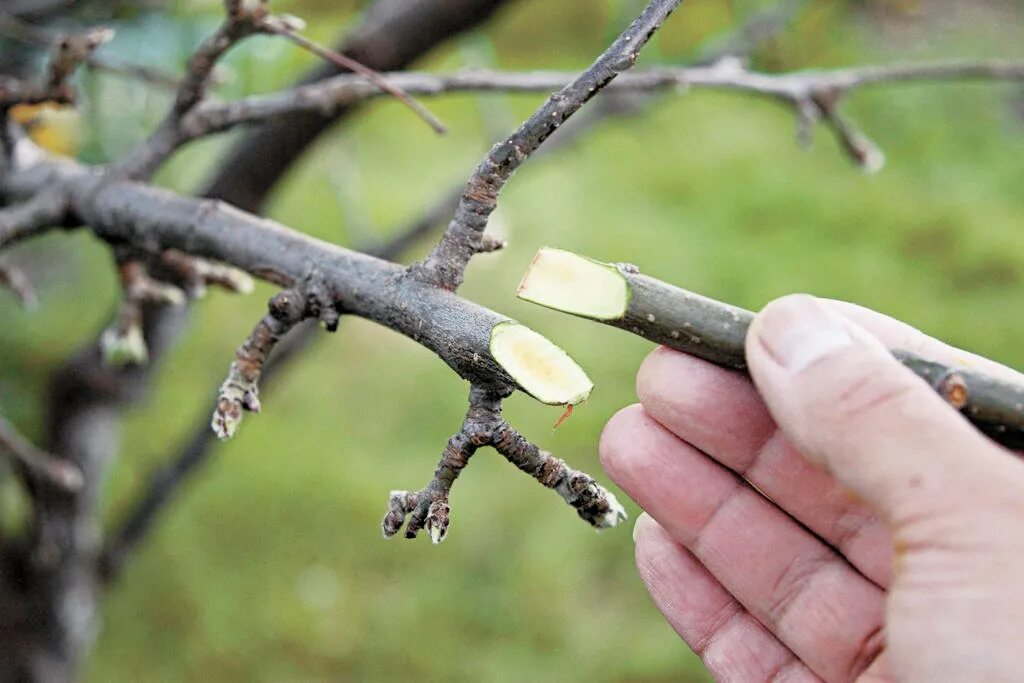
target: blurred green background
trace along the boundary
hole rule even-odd
[[[105,601],[102,630],[85,674],[88,681],[394,681],[702,681],[702,667],[656,612],[633,568],[629,527],[595,534],[556,497],[488,451],[479,452],[454,489],[452,531],[443,546],[379,538],[389,489],[422,487],[464,412],[467,386],[424,348],[363,320],[346,320],[339,334],[325,338],[265,397],[263,414],[252,416],[170,509]],[[941,338],[1018,367],[1024,366],[1021,284],[1024,272],[1024,92],[1019,85],[958,83],[877,87],[853,95],[845,109],[887,153],[888,165],[871,177],[850,165],[826,130],[819,130],[812,150],[797,148],[791,111],[749,96],[695,92],[661,95],[636,116],[600,123],[576,144],[524,165],[503,194],[498,221],[510,240],[508,250],[473,261],[462,294],[529,324],[566,347],[597,383],[593,397],[557,432],[550,428],[560,411],[517,395],[505,410],[521,431],[575,466],[601,476],[596,449],[601,426],[617,409],[635,400],[632,377],[649,344],[624,333],[529,306],[512,295],[535,249],[553,244],[601,259],[637,263],[644,272],[752,309],[783,293],[802,291],[851,300],[901,318]],[[539,96],[459,95],[426,102],[452,129],[439,138],[395,102],[376,101],[356,120],[326,136],[281,185],[269,204],[270,216],[318,237],[346,245],[384,237],[465,178],[493,141],[510,130],[542,100]],[[1024,10],[1014,2],[805,2],[789,27],[755,51],[753,65],[768,70],[975,57],[1024,58]],[[0,408],[31,435],[39,434],[41,393],[50,370],[106,323],[117,300],[109,250],[84,233],[53,236],[18,249],[18,256],[41,287],[41,310],[28,314],[0,293]],[[186,336],[160,367],[153,396],[131,409],[105,497],[106,519],[116,520],[154,467],[170,456],[203,414],[237,347],[259,317],[272,289],[263,285],[247,299],[215,294],[198,306]],[[579,69],[590,61],[642,2],[520,0],[479,33],[462,37],[432,55],[422,68]],[[87,76],[80,156],[96,162],[117,156],[156,124],[169,96],[109,76]],[[176,2],[164,12],[127,19],[106,53],[175,70],[219,19],[217,2]],[[642,64],[683,64],[769,3],[692,0],[674,15],[643,55]],[[234,79],[219,90],[224,97],[272,90],[293,81],[313,60],[286,43],[261,38],[246,42],[226,60]],[[327,42],[358,19],[358,2],[296,1],[271,4],[307,18],[311,35]],[[159,181],[187,192],[217,163],[228,137],[191,147],[164,170]],[[16,524],[20,493],[9,483],[3,497],[5,524]]]

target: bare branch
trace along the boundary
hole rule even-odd
[[[410,277],[404,267],[304,236],[272,221],[261,219],[213,201],[182,197],[168,191],[128,180],[118,180],[69,162],[42,161],[11,176],[11,186],[29,194],[50,186],[64,189],[71,197],[71,214],[98,236],[114,244],[126,244],[155,255],[174,248],[199,257],[222,261],[286,288],[297,286],[318,271],[329,295],[324,304],[373,320],[405,335],[433,351],[464,379],[505,396],[518,387],[544,402],[562,405],[580,400],[590,391],[585,374],[555,345],[503,315],[469,302],[446,290]],[[542,346],[557,357],[564,381],[554,382],[548,368],[520,366],[515,351],[519,342],[506,334],[515,328],[520,342]],[[492,352],[492,340],[499,332],[510,341],[511,356],[499,361]],[[507,364],[515,361],[515,378]]]
[[[400,89],[386,82],[378,73],[355,60],[323,47],[296,32],[301,26],[300,20],[289,16],[277,16],[269,13],[266,0],[259,0],[250,7],[246,2],[227,0],[227,17],[216,32],[201,44],[189,61],[184,78],[172,109],[158,129],[115,166],[115,173],[138,179],[148,178],[177,149],[197,135],[189,131],[190,125],[185,121],[186,115],[204,100],[217,61],[239,41],[250,35],[265,34],[281,36],[333,64],[353,71],[368,80],[383,92],[397,98],[421,117],[439,133],[445,132],[443,125],[424,108]]]
[[[171,109],[155,131],[131,151],[113,167],[112,173],[138,179],[148,179],[159,167],[184,141],[181,131],[181,119],[204,98],[211,83],[215,67],[220,59],[241,40],[258,32],[262,21],[267,15],[266,0],[259,0],[250,8],[246,3],[226,0],[227,16],[214,33],[202,42],[190,58]]]
[[[491,445],[511,463],[531,476],[544,486],[555,490],[578,514],[585,521],[596,528],[610,528],[627,519],[625,510],[613,495],[588,475],[569,467],[566,463],[528,441],[502,419],[495,427]]]
[[[500,191],[512,174],[557,128],[618,75],[635,65],[639,51],[676,7],[680,0],[652,0],[637,19],[600,55],[590,67],[559,91],[550,96],[544,104],[506,140],[494,146],[469,179],[456,213],[438,244],[424,260],[414,265],[410,271],[417,279],[455,291],[461,283],[466,266],[474,254],[479,252],[489,215],[495,210]]]
[[[32,617],[25,630],[1,639],[9,656],[5,659],[9,670],[31,672],[43,677],[69,677],[91,637],[97,596],[95,564],[100,537],[96,527],[98,497],[102,487],[103,472],[116,444],[117,409],[138,398],[145,387],[146,366],[104,367],[98,361],[98,353],[93,346],[67,364],[54,378],[48,431],[51,450],[73,460],[85,472],[86,485],[75,495],[61,495],[51,486],[33,492],[36,513],[24,561],[19,551],[17,559],[28,569],[33,591],[6,596],[17,600],[16,610]],[[41,168],[30,170],[27,155],[14,155],[14,173],[3,167],[2,190],[6,200],[24,199],[39,192],[46,184],[33,186],[35,174],[41,172],[55,186],[63,186],[66,179],[58,162],[48,168],[53,174]],[[181,323],[180,309],[164,307],[145,317],[146,338],[154,354],[174,335],[168,331]],[[134,230],[131,216],[120,216],[115,212],[104,216],[104,221],[115,222],[124,218],[131,238],[111,241],[139,245],[147,252],[146,264],[152,273],[164,250],[148,241],[146,225]],[[396,49],[392,42],[399,36],[373,35],[378,49],[395,56],[422,49],[420,34],[437,35],[436,29],[431,29],[414,24]],[[77,205],[103,209],[88,196],[114,179],[96,171],[71,182],[83,194],[75,198]],[[462,13],[463,1],[444,0],[439,4],[457,15]],[[274,271],[276,252],[261,273],[278,282]],[[402,10],[411,3],[401,0],[376,4]],[[416,16],[432,1],[414,2]],[[452,30],[443,19],[441,37],[447,36]],[[65,170],[74,176],[82,168],[72,164]],[[159,201],[147,209],[162,215]],[[188,254],[192,251],[186,238],[181,249]],[[28,556],[41,558],[40,563],[31,563]],[[482,0],[481,4],[499,4],[493,0]],[[75,609],[70,614],[66,606],[73,603]],[[69,215],[80,221],[76,210]]]
[[[242,271],[223,264],[191,256],[179,250],[169,249],[160,256],[160,265],[172,273],[176,282],[180,281],[190,297],[196,299],[205,297],[208,286],[215,286],[235,294],[250,294],[255,287],[252,278]]]
[[[104,581],[110,582],[117,578],[126,560],[153,527],[158,517],[180,487],[204,465],[211,454],[216,441],[208,418],[204,417],[200,424],[193,429],[179,452],[153,473],[142,491],[110,534],[99,557],[99,571]],[[302,356],[319,336],[316,325],[306,323],[295,328],[276,345],[261,369],[258,380],[261,393],[265,393],[269,381],[280,374],[296,359]],[[436,215],[437,209],[428,209],[428,219],[416,221],[396,231],[396,238],[371,252],[380,258],[395,259],[413,242],[443,221],[444,215],[430,220],[429,215]],[[219,394],[207,415],[218,410]],[[451,208],[445,215],[451,214]]]
[[[75,491],[81,488],[83,480],[81,471],[71,462],[56,458],[37,447],[19,433],[7,420],[0,416],[0,453],[12,458],[18,463],[33,477],[42,479],[66,491]]]
[[[770,97],[790,105],[804,118],[807,133],[814,124],[823,121],[829,125],[845,149],[858,164],[867,167],[878,163],[878,152],[872,151],[869,141],[838,114],[837,107],[845,93],[867,86],[907,82],[977,80],[1024,81],[1024,63],[997,61],[937,63],[914,65],[872,66],[826,71],[810,71],[776,74],[750,71],[734,58],[727,58],[709,66],[654,68],[624,73],[606,86],[608,92],[649,92],[670,91],[685,92],[690,88],[723,89]],[[259,123],[302,112],[334,113],[383,94],[376,86],[351,75],[341,75],[323,81],[268,95],[249,97],[233,103],[204,102],[189,114],[182,123],[188,140],[229,129],[238,125]],[[508,73],[472,70],[447,74],[417,73],[391,73],[384,76],[387,83],[409,94],[428,97],[463,92],[543,93],[564,88],[574,76],[567,72]]]
[[[62,226],[66,223],[67,199],[65,195],[57,190],[41,188],[39,192],[31,195],[23,201],[0,210],[0,249],[6,248],[19,241],[39,235],[53,228]]]
[[[170,458],[152,474],[145,488],[125,514],[106,544],[99,563],[101,574],[107,582],[116,578],[126,560],[151,529],[165,506],[177,491],[208,459],[215,441],[208,420],[204,418],[194,429],[179,452]],[[454,211],[459,201],[463,187],[461,183],[447,192],[418,218],[396,230],[390,231],[391,236],[386,243],[365,251],[382,259],[393,260],[441,225]],[[608,117],[635,112],[643,102],[629,96],[605,97],[558,131],[537,155],[543,156],[573,142],[588,129]],[[265,394],[269,380],[295,359],[300,358],[318,336],[317,326],[307,323],[296,327],[277,344],[259,376],[260,394]],[[164,253],[164,260],[176,253],[172,250]],[[409,498],[403,498],[402,508]],[[201,260],[189,257],[191,262]],[[216,400],[211,412],[216,410]]]
[[[143,331],[143,311],[146,304],[181,306],[185,304],[185,294],[181,289],[151,277],[147,271],[144,262],[135,254],[120,254],[118,260],[123,296],[118,316],[114,323],[103,332],[100,339],[100,346],[105,362],[112,365],[136,365],[148,363],[149,355]]]
[[[405,533],[405,538],[415,538],[420,530],[425,527],[433,543],[437,544],[445,539],[449,525],[449,495],[454,482],[478,448],[491,442],[495,415],[500,414],[501,399],[483,390],[473,387],[470,392],[470,405],[461,428],[448,442],[432,479],[424,488],[416,492],[402,491],[392,491],[389,497],[389,510],[382,523],[382,530],[385,537],[393,536],[403,526],[407,514],[411,514]]]
[[[402,69],[440,44],[483,23],[503,7],[515,4],[510,0],[374,0],[363,14],[360,23],[345,37],[336,50],[377,71],[392,71]],[[354,112],[355,108],[348,108],[326,115],[312,111],[293,114],[276,119],[242,137],[235,143],[214,175],[205,185],[203,195],[224,200],[245,210],[258,212],[276,183],[314,140],[334,122]],[[338,73],[337,66],[325,63],[312,70],[302,81],[308,83],[318,81]]]
[[[296,325],[308,317],[320,316],[332,330],[336,330],[339,318],[335,308],[321,303],[322,295],[317,293],[316,285],[280,292],[269,301],[269,311],[260,321],[236,353],[236,360],[231,364],[228,376],[220,387],[211,424],[214,433],[222,440],[229,439],[234,435],[241,420],[243,411],[259,412],[261,408],[258,382],[271,353],[280,340]]]
[[[470,392],[468,412],[460,430],[448,442],[432,479],[425,487],[417,491],[392,491],[389,497],[389,509],[382,523],[383,536],[390,537],[397,533],[405,522],[406,516],[410,516],[405,533],[405,538],[415,538],[420,530],[425,528],[434,544],[440,543],[446,536],[450,521],[449,495],[454,482],[471,457],[482,446],[492,446],[518,468],[529,474],[543,485],[556,491],[583,519],[596,528],[608,528],[627,518],[625,511],[612,494],[587,475],[573,469],[547,452],[530,443],[510,426],[501,416],[501,398],[475,385]]]
[[[339,67],[353,72],[361,76],[378,88],[382,93],[395,97],[425,121],[436,132],[443,135],[446,131],[445,126],[431,113],[400,88],[396,87],[383,78],[381,74],[351,58],[322,46],[298,33],[291,22],[286,21],[279,17],[269,17],[262,24],[263,30],[270,34],[282,36],[311,53]]]

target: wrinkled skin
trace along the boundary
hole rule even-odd
[[[612,477],[645,511],[635,529],[637,567],[658,608],[718,681],[947,681],[1024,681],[1024,460],[986,439],[921,381],[893,360],[884,347],[906,349],[949,363],[965,362],[1006,379],[1024,382],[1019,373],[945,345],[893,319],[850,305],[797,295],[775,301],[757,316],[746,341],[751,378],[666,349],[657,349],[643,363],[636,382],[640,403],[620,411],[607,425],[601,441],[602,461]]]

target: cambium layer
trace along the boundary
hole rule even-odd
[[[521,283],[518,294],[522,299],[626,330],[655,342],[731,369],[746,370],[745,337],[755,313],[696,294],[642,274],[633,265],[604,263],[565,250],[545,248],[539,251]],[[1024,385],[1003,381],[967,367],[952,367],[900,349],[891,352],[904,365],[934,388],[939,394],[992,439],[1011,448],[1024,448]]]

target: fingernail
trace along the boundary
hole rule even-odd
[[[632,537],[635,545],[638,538],[641,526],[645,524],[650,517],[645,513],[641,513],[634,524],[632,532]]]
[[[760,344],[779,365],[794,373],[800,372],[834,351],[853,344],[853,340],[841,318],[827,309],[815,297],[801,295],[787,297],[769,305],[755,321],[754,331]]]

